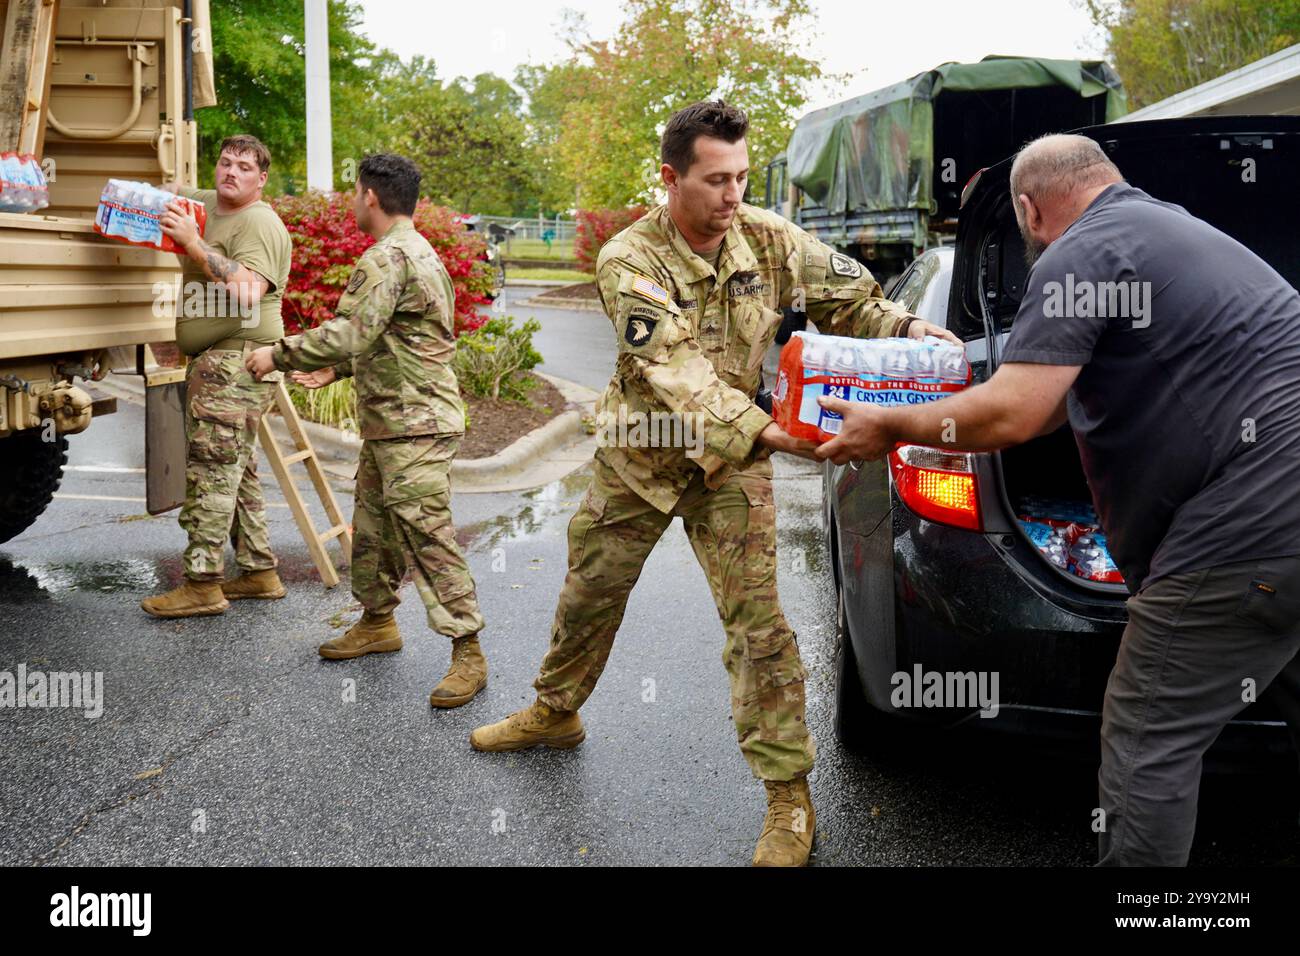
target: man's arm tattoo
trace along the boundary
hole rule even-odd
[[[205,270],[212,280],[222,282],[229,282],[241,267],[239,263],[222,255],[200,239],[199,246],[204,257],[203,262]]]

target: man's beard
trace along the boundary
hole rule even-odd
[[[1022,226],[1020,226],[1020,233],[1022,237],[1024,248],[1024,255],[1027,267],[1032,267],[1036,261],[1046,249],[1046,245],[1038,241]]]

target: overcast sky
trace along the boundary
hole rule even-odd
[[[817,15],[807,55],[821,64],[826,72],[852,74],[846,86],[813,90],[809,110],[890,84],[947,61],[975,61],[990,53],[1066,58],[1099,57],[1105,44],[1075,0],[916,0],[901,3],[876,0],[812,0]],[[419,53],[433,58],[443,79],[489,71],[510,78],[522,63],[552,63],[564,58],[567,49],[557,35],[563,9],[585,13],[593,39],[609,38],[622,18],[620,4],[611,0],[486,0],[476,3],[412,3],[408,0],[362,0],[364,31],[373,41],[407,58]]]

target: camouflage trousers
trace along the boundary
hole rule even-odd
[[[256,440],[260,421],[274,399],[278,373],[259,383],[246,371],[241,351],[209,349],[191,360],[187,372],[187,436],[186,499],[178,518],[189,539],[183,560],[185,577],[199,582],[223,579],[225,541],[233,543],[237,566],[245,572],[275,568],[278,562],[271,550],[262,489],[256,473]]]
[[[815,743],[805,724],[804,670],[794,635],[780,608],[776,589],[775,512],[770,472],[735,474],[715,491],[705,489],[702,470],[689,485],[671,514],[663,514],[630,489],[597,454],[591,486],[568,528],[569,570],[559,598],[549,649],[534,685],[541,700],[555,709],[576,710],[588,699],[605,666],[631,591],[651,550],[675,516],[680,516],[699,563],[705,571],[726,635],[722,659],[730,678],[732,714],[740,748],[756,778],[786,781],[806,774],[814,763]],[[670,616],[654,625],[671,627]]]
[[[400,603],[398,593],[409,570],[426,609],[430,628],[452,638],[476,634],[485,626],[477,602],[474,581],[457,543],[451,518],[449,468],[461,437],[428,435],[409,438],[364,441],[355,486],[354,535],[352,566],[353,595],[372,613],[388,613]]]

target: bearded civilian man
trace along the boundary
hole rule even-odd
[[[1010,171],[1011,198],[1033,267],[999,367],[987,382],[925,407],[884,409],[823,398],[822,404],[845,415],[840,435],[817,453],[837,463],[883,457],[898,441],[985,452],[1024,442],[1069,422],[1111,551],[1130,591],[1129,617],[1103,701],[1098,799],[1106,827],[1099,831],[1099,865],[1185,865],[1192,845],[1203,756],[1229,721],[1247,706],[1242,685],[1248,678],[1260,693],[1276,681],[1277,702],[1300,745],[1300,511],[1291,485],[1300,469],[1300,294],[1256,253],[1207,223],[1128,184],[1095,140],[1079,135],[1050,135],[1021,150]],[[1153,290],[1141,317],[1091,309],[1061,311],[1048,303],[1066,287],[1096,291],[1120,283],[1140,283]]]

